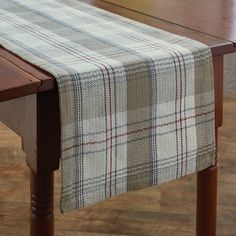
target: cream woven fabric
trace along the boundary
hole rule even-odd
[[[196,172],[214,164],[215,157],[214,110],[214,94],[211,50],[207,46],[195,41],[135,22],[75,0],[36,0],[0,0],[0,44],[32,63],[46,70],[55,76],[58,84],[60,102],[61,128],[62,195],[61,204],[62,212],[83,207],[125,192],[163,183]]]

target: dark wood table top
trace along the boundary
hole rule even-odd
[[[106,2],[148,15],[169,22],[180,25],[184,27],[208,34],[216,37],[222,39],[230,41],[236,43],[236,0],[168,0],[110,0],[101,0]]]
[[[56,82],[52,75],[25,61],[20,58],[12,53],[3,48],[0,47],[0,102],[28,95],[43,91],[49,90],[55,88]]]
[[[214,55],[221,55],[236,51],[236,0],[168,0],[108,0],[81,0],[84,2],[146,24],[177,34],[197,40],[210,46]],[[0,102],[56,88],[56,83],[54,78],[50,74],[23,60],[3,48],[0,48]]]

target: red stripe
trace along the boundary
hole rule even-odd
[[[183,78],[181,64],[179,56],[177,55],[179,67],[180,73],[180,126],[181,142],[181,176],[182,178],[183,168],[183,134],[182,119],[182,103],[183,93],[182,89],[183,83]]]
[[[150,126],[152,127],[147,127],[133,131],[128,132],[111,137],[114,138],[125,136],[128,135],[135,133],[146,131],[153,128],[167,126],[167,125],[171,125],[175,123],[180,122],[180,118],[179,120],[171,121],[173,122],[164,123],[160,125]],[[75,147],[81,146],[84,145],[88,145],[99,144],[107,141],[111,138],[107,139],[106,139],[99,141],[97,141],[89,142],[77,145],[73,145],[73,146],[63,149],[63,151],[69,150]],[[198,117],[203,115],[207,115],[213,113],[214,111],[213,109],[212,111],[201,113],[196,115],[183,118],[182,117],[182,121],[184,121]]]
[[[110,148],[111,146],[110,151],[110,198],[112,194],[112,138],[113,140],[112,134],[112,130],[110,132],[110,146],[111,144]],[[110,110],[109,108],[110,114],[110,129],[112,129],[112,103],[111,89],[111,85],[110,76],[109,79],[109,102]],[[108,69],[107,72],[109,75]]]

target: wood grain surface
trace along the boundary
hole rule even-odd
[[[57,87],[54,78],[50,74],[27,62],[10,52],[0,46],[0,102],[9,100],[28,95],[34,94],[38,92],[46,91]]]
[[[195,175],[189,176],[180,180],[174,181],[164,185],[122,195],[100,203],[94,206],[61,215],[59,211],[60,181],[60,172],[57,170],[55,178],[55,236],[123,236],[132,235],[139,236],[195,236],[196,179]],[[8,130],[5,126],[0,125],[0,203],[0,236],[29,236],[29,171],[25,164],[25,155],[20,149],[20,140],[13,132]],[[219,129],[219,174],[218,221],[217,236],[236,236],[236,158],[236,128],[235,124],[236,110],[236,99],[226,99],[224,105],[224,122],[223,127]]]
[[[15,65],[5,59],[1,57],[0,58],[0,102],[11,99],[13,98],[22,96],[37,92],[37,88],[41,84],[40,80],[36,79],[35,77],[23,70],[19,70],[19,68]]]
[[[128,0],[102,0],[102,1],[111,3],[120,6],[155,17],[159,19],[179,25],[223,39],[231,41],[236,43],[236,0],[197,0],[199,1],[191,0],[172,0],[168,1],[164,0]]]

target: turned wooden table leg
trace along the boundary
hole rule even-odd
[[[30,176],[31,188],[31,211],[30,232],[31,236],[53,236],[54,231],[53,212],[53,172],[59,168],[60,152],[60,120],[58,95],[57,90],[53,90],[28,96],[5,102],[0,104],[0,117],[2,121],[22,138],[22,147],[26,154],[26,161],[31,172]]]
[[[198,173],[197,178],[197,232],[196,236],[216,236],[217,203],[217,166],[213,166]]]
[[[30,175],[31,205],[30,228],[30,236],[54,236],[54,224],[53,201],[53,172],[47,173],[41,173],[37,174],[31,171]]]

